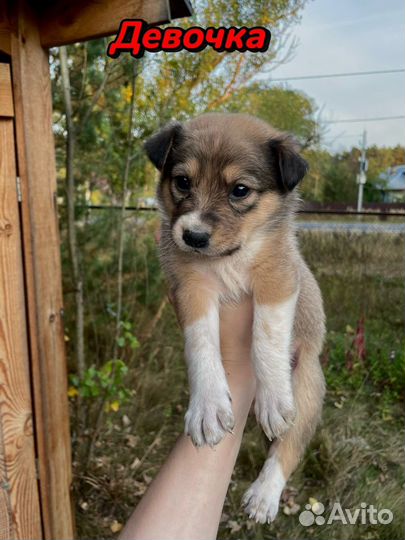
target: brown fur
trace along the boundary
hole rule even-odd
[[[162,213],[161,261],[171,287],[181,322],[184,327],[203,317],[214,302],[236,301],[242,292],[252,294],[258,304],[278,304],[299,290],[295,316],[293,339],[299,351],[298,363],[293,373],[293,387],[297,410],[296,420],[283,439],[275,441],[271,448],[271,454],[277,453],[286,477],[293,471],[320,418],[324,393],[324,380],[318,359],[324,336],[324,316],[320,291],[312,274],[301,257],[297,246],[293,224],[293,216],[298,200],[294,187],[305,172],[303,162],[297,153],[297,147],[291,138],[256,118],[238,114],[207,114],[180,125],[176,124],[157,135],[147,143],[148,154],[161,171],[158,198]],[[174,239],[174,231],[179,219],[198,210],[204,228],[211,234],[209,247],[204,250],[182,249]],[[246,185],[253,190],[244,200],[233,200],[229,196],[230,191],[237,182]],[[192,191],[186,196],[176,189],[173,179],[177,175],[189,177],[192,184]],[[258,249],[248,248],[253,240],[257,240]],[[160,144],[163,159],[157,154]]]

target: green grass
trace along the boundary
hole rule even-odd
[[[322,359],[328,387],[322,422],[300,466],[290,480],[277,521],[269,526],[258,526],[246,518],[240,507],[241,494],[255,478],[266,457],[267,443],[254,419],[250,417],[225,505],[219,538],[303,539],[308,538],[338,540],[378,539],[395,540],[404,537],[403,414],[404,367],[404,305],[403,264],[404,238],[394,234],[351,235],[347,233],[322,233],[306,231],[299,234],[302,250],[322,289],[327,317],[328,334]],[[149,339],[143,338],[150,331],[150,322],[164,297],[164,285],[159,270],[153,238],[150,231],[156,224],[153,220],[144,222],[129,221],[125,282],[126,320],[133,321],[141,347],[135,351],[122,350],[123,358],[130,367],[126,385],[135,391],[131,400],[116,413],[109,413],[89,465],[85,467],[83,449],[92,433],[91,408],[87,425],[73,424],[74,461],[74,494],[77,510],[78,538],[95,538],[112,536],[111,525],[115,520],[123,524],[161,465],[183,428],[183,419],[188,397],[186,373],[182,355],[182,338],[170,305],[166,305]],[[100,218],[83,238],[87,277],[87,304],[86,334],[89,361],[99,366],[107,360],[111,346],[113,301],[115,288],[114,228]],[[388,525],[342,525],[338,523],[306,528],[299,524],[298,514],[286,515],[293,502],[303,510],[310,497],[322,502],[328,513],[334,502],[340,501],[344,508],[355,509],[363,502],[394,511],[394,521]],[[364,317],[367,353],[364,360],[356,358],[353,342],[358,321]],[[68,318],[67,331],[73,342],[71,296],[66,294],[66,307]],[[66,264],[65,291],[69,283],[69,272]]]

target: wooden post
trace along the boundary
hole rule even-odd
[[[37,443],[40,489],[41,510],[45,539],[74,538],[70,495],[71,475],[71,454],[67,392],[67,374],[64,345],[60,250],[56,197],[56,177],[54,143],[52,128],[52,109],[51,86],[47,51],[42,48],[36,20],[26,2],[19,2],[18,11],[15,15],[15,24],[11,36],[11,55],[15,110],[18,171],[21,181],[22,202],[21,207],[29,335],[35,410],[35,428]]]
[[[32,412],[32,404],[30,392],[30,373],[26,319],[19,206],[17,193],[12,92],[9,64],[1,63],[0,68],[0,538],[27,538],[38,539],[42,537],[35,458]]]

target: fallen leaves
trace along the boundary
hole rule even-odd
[[[299,504],[298,504],[293,501],[290,504],[286,504],[283,508],[283,513],[286,515],[293,515],[297,514],[300,509],[301,508]]]
[[[126,433],[124,440],[125,438],[126,445],[131,448],[135,448],[137,445],[139,441],[139,436],[138,436],[128,433],[127,435]]]
[[[141,463],[141,460],[137,457],[135,457],[135,458],[131,464],[130,467],[131,470],[138,468]]]
[[[339,401],[334,401],[334,406],[339,409],[342,409],[344,404],[346,400],[346,397],[343,395],[341,395]]]
[[[296,501],[295,498],[299,492],[293,487],[287,487],[283,492],[282,497],[283,509],[283,513],[288,516],[297,514],[301,507]]]
[[[117,399],[110,404],[110,410],[117,412],[119,410],[120,406],[120,403]]]
[[[241,526],[237,521],[233,520],[229,520],[227,523],[227,528],[229,528],[231,534],[235,533],[241,530]]]
[[[123,526],[121,523],[116,520],[114,520],[110,525],[110,530],[114,533],[116,533],[122,530]]]
[[[133,492],[134,496],[138,497],[142,496],[145,492],[147,488],[147,485],[143,482],[139,482],[141,481],[134,480],[132,483],[133,487],[135,488]]]
[[[68,389],[67,393],[68,397],[73,398],[77,397],[79,393],[76,387],[72,386],[71,385]]]
[[[129,417],[125,414],[122,417],[122,422],[124,427],[128,427],[131,423],[131,421]]]

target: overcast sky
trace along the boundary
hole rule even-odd
[[[309,0],[304,10],[301,23],[292,30],[299,41],[294,57],[290,62],[273,71],[273,77],[280,77],[403,68],[405,64],[405,4],[403,0]],[[405,115],[405,73],[344,78],[292,81],[289,86],[303,91],[315,99],[318,106],[322,108],[322,118],[331,120],[401,115]],[[325,137],[325,145],[336,151],[358,143],[363,128],[367,129],[368,143],[384,146],[399,144],[405,145],[405,119],[380,122],[356,123],[331,125]]]

